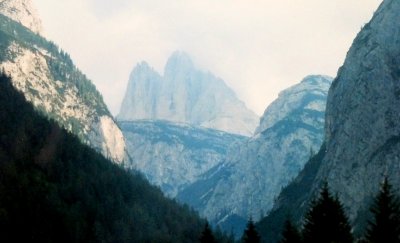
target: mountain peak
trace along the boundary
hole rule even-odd
[[[41,21],[38,15],[36,10],[33,6],[32,0],[2,0],[0,3],[0,14],[2,14],[21,24],[35,33],[42,34],[43,29]]]
[[[143,62],[137,66],[131,74],[126,93],[122,103],[118,119],[125,121],[129,121],[145,119],[158,120],[165,120],[180,123],[187,123],[192,125],[205,127],[248,136],[252,135],[258,123],[258,117],[239,100],[234,92],[220,79],[209,73],[196,68],[189,55],[181,51],[176,51],[171,56],[166,65],[164,75],[160,75],[147,64]]]
[[[292,112],[299,109],[309,109],[321,112],[325,110],[326,101],[326,97],[328,93],[328,90],[331,85],[333,78],[323,75],[309,75],[302,80],[301,82],[286,89],[280,92],[278,98],[267,107],[260,121],[260,124],[256,131],[256,134],[260,133],[273,126],[277,122]]]
[[[172,72],[176,72],[178,70],[189,70],[194,68],[194,65],[192,60],[188,54],[186,52],[182,51],[176,51],[172,53],[168,60],[166,65],[165,70],[166,73],[172,71]]]
[[[333,78],[329,76],[325,75],[308,75],[300,82],[303,83],[307,83],[316,85],[317,84],[323,84],[325,83],[331,85]]]
[[[155,70],[145,61],[143,61],[139,63],[134,67],[133,72],[147,72],[153,70]]]

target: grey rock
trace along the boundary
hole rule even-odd
[[[89,145],[117,163],[122,163],[127,157],[125,151],[125,143],[122,133],[116,124],[101,96],[92,83],[73,63],[68,54],[61,51],[55,44],[48,41],[31,30],[22,25],[31,18],[37,18],[29,7],[32,1],[0,1],[0,31],[1,35],[0,62],[0,69],[12,78],[13,85],[22,92],[28,101],[32,103],[39,112],[48,117],[57,121],[60,125],[80,138],[82,142]],[[10,13],[17,13],[9,18],[6,14],[9,9]]]
[[[321,183],[325,180],[329,183],[331,190],[339,195],[354,226],[354,231],[357,235],[362,231],[371,198],[376,194],[384,176],[388,176],[391,183],[398,189],[400,184],[400,16],[400,0],[385,0],[375,13],[372,19],[357,36],[347,55],[346,59],[330,89],[327,103],[324,145],[321,149],[317,158],[313,159],[303,172],[280,196],[269,217],[262,222],[260,227],[269,229],[264,233],[270,237],[275,234],[278,228],[272,224],[279,224],[283,213],[289,211],[297,211],[296,219],[299,223],[309,201],[318,191]]]
[[[250,216],[257,220],[270,210],[282,187],[288,184],[298,173],[310,157],[312,152],[318,150],[323,140],[324,114],[327,94],[332,78],[314,75],[306,77],[302,82],[282,92],[277,100],[272,103],[266,110],[257,133],[254,137],[232,147],[229,151],[225,162],[207,173],[198,181],[184,190],[178,195],[178,199],[192,206],[215,224],[233,226],[227,222],[233,219],[237,221],[239,216],[244,222]],[[243,224],[236,231],[241,232]]]
[[[119,122],[119,123],[127,142],[127,149],[132,162],[124,165],[125,167],[141,171],[144,175],[152,184],[160,186],[164,193],[170,197],[174,197],[177,193],[188,185],[199,179],[201,175],[213,167],[222,163],[225,157],[229,146],[235,143],[239,143],[245,139],[245,137],[211,129],[196,127],[186,124],[180,124],[164,121],[142,121]]]
[[[208,72],[204,72],[196,68],[188,55],[182,52],[175,52],[169,59],[166,65],[163,77],[160,75],[145,62],[137,65],[132,72],[129,81],[125,96],[122,103],[117,119],[123,121],[129,121],[145,119],[148,120],[165,120],[180,123],[187,123],[192,125],[215,129],[237,134],[249,136],[252,135],[258,123],[258,117],[246,107],[244,103],[238,99],[235,93],[220,79]]]
[[[0,13],[8,17],[21,24],[32,31],[37,34],[42,34],[43,30],[41,19],[39,17],[35,8],[34,8],[31,0],[0,0]]]

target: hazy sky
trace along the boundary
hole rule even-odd
[[[352,41],[363,25],[370,19],[382,0],[144,0],[33,0],[43,21],[46,36],[58,44],[61,48],[70,53],[75,63],[97,86],[113,114],[117,113],[124,94],[130,72],[137,63],[143,60],[148,62],[162,74],[167,57],[175,50],[185,50],[200,68],[210,71],[225,80],[245,103],[258,114],[262,114],[269,103],[275,99],[280,91],[296,83],[308,74],[324,74],[334,76],[341,65]]]

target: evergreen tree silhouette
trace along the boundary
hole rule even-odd
[[[206,222],[204,229],[202,232],[199,241],[200,239],[200,243],[216,243],[216,240],[214,236],[210,227],[209,226],[208,222]]]
[[[366,238],[367,242],[374,243],[388,242],[392,243],[396,243],[400,242],[400,217],[399,219],[400,212],[398,200],[392,191],[392,187],[389,183],[387,178],[385,178],[383,183],[382,183],[380,191],[377,195],[371,208],[371,211],[373,215],[373,220],[368,222],[368,228]]]
[[[351,233],[351,228],[348,222],[348,220],[344,212],[343,207],[338,198],[331,195],[329,191],[328,184],[325,182],[323,186],[318,199],[313,201],[311,207],[305,217],[305,222],[302,234],[304,242],[311,243],[350,243],[354,241]]]
[[[245,243],[257,243],[261,242],[261,239],[257,231],[254,223],[251,217],[248,222],[245,230],[242,237],[242,242]]]
[[[285,223],[284,228],[282,234],[282,238],[280,241],[280,243],[301,243],[301,235],[297,228],[293,225],[290,219],[287,219]]]

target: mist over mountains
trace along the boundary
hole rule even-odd
[[[371,215],[369,206],[385,177],[393,184],[396,194],[400,183],[400,1],[385,0],[356,37],[336,78],[323,75],[309,75],[298,83],[280,92],[278,98],[268,106],[261,118],[254,114],[226,83],[216,75],[198,68],[186,52],[176,51],[169,58],[162,74],[157,73],[147,62],[138,63],[131,73],[119,114],[114,119],[97,88],[78,68],[67,53],[44,37],[41,21],[30,0],[0,0],[0,207],[0,239],[5,240],[57,242],[197,242],[214,234],[216,242],[233,242],[232,238],[217,230],[210,230],[206,222],[240,238],[250,218],[258,222],[256,228],[262,237],[262,242],[279,242],[285,221],[290,214],[295,227],[303,228],[305,221],[304,215],[323,185],[327,185],[343,204],[343,213],[348,216],[354,238],[362,238]]]
[[[166,64],[163,76],[160,75],[145,62],[138,64],[134,69],[131,74],[126,92],[117,120],[128,121],[144,119],[151,120],[164,120],[181,123],[187,123],[193,125],[220,130],[231,133],[248,136],[252,135],[258,123],[258,119],[257,115],[246,107],[244,103],[238,99],[233,90],[226,85],[224,81],[218,78],[211,73],[202,71],[196,68],[189,56],[185,52],[176,51],[171,55]]]

